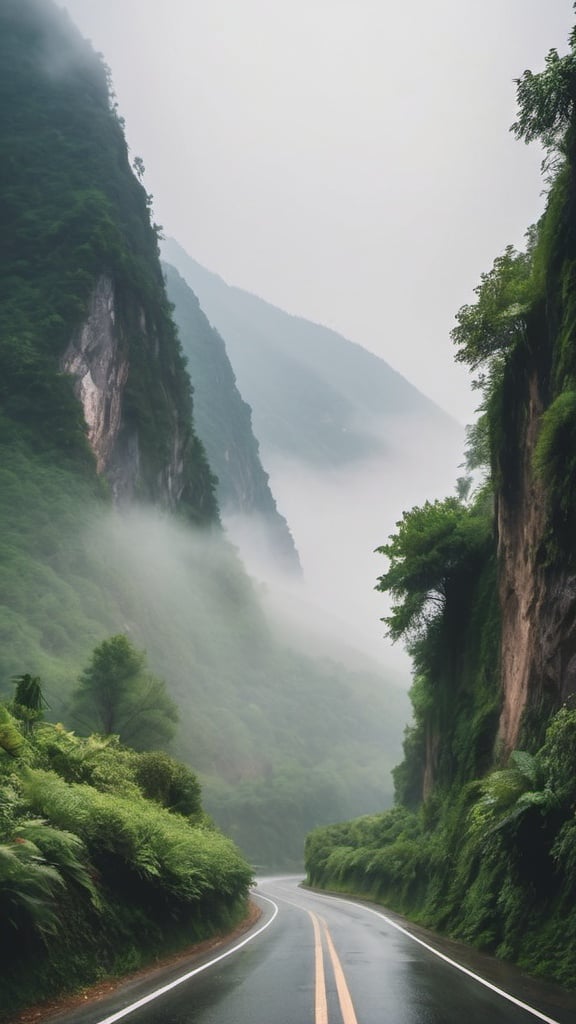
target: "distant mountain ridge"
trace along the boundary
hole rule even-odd
[[[174,307],[174,316],[190,375],[194,383],[194,423],[196,431],[206,450],[210,465],[217,477],[217,497],[223,514],[257,517],[259,541],[263,557],[272,558],[279,568],[289,572],[300,571],[299,559],[287,522],[278,510],[259,456],[258,443],[252,430],[251,410],[239,393],[224,341],[216,329],[211,326],[193,291],[174,267],[164,262],[163,266],[168,296]]]
[[[191,381],[166,293],[148,195],[132,168],[106,65],[52,0],[4,0],[0,5],[0,85],[6,115],[0,126],[2,198],[5,215],[0,253],[0,608],[0,700],[12,700],[14,675],[39,676],[50,703],[47,715],[73,728],[71,696],[96,644],[121,632],[146,651],[152,672],[162,677],[179,708],[182,723],[173,748],[202,775],[207,807],[259,864],[293,866],[301,862],[303,834],[315,824],[377,809],[390,798],[389,770],[400,752],[399,736],[406,714],[405,695],[362,664],[357,671],[290,646],[269,623],[261,587],[255,586],[221,528],[214,478],[203,446],[193,428],[191,383],[201,404],[202,381]],[[230,390],[230,367],[223,402],[248,421],[247,408]],[[0,845],[11,839],[11,817],[0,814]],[[6,791],[0,778],[0,805]]]
[[[379,357],[331,329],[290,314],[237,287],[229,286],[222,278],[200,265],[172,238],[162,242],[163,257],[176,267],[196,294],[209,320],[224,337],[241,393],[252,408],[255,433],[264,451],[300,458],[310,464],[339,466],[359,458],[385,453],[391,446],[386,439],[386,423],[396,419],[416,419],[431,423],[439,435],[452,436],[461,429],[451,417]]]

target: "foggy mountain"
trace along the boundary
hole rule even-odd
[[[180,728],[172,749],[202,776],[208,808],[258,864],[285,866],[300,862],[304,834],[314,825],[381,808],[391,801],[390,769],[398,759],[408,702],[389,674],[375,673],[365,660],[337,662],[336,630],[299,647],[299,629],[285,619],[283,595],[253,583],[221,528],[215,478],[192,422],[191,384],[202,390],[202,379],[191,382],[165,290],[158,252],[158,229],[150,223],[151,200],[131,164],[107,68],[51,0],[11,0],[0,7],[0,86],[8,115],[2,127],[0,171],[5,217],[1,255],[0,416],[0,688],[5,699],[12,694],[11,676],[27,673],[41,678],[50,704],[49,715],[73,730],[71,696],[95,646],[112,634],[125,634],[147,653],[151,671],[162,677],[180,709]],[[249,514],[243,519],[261,534],[261,523]],[[229,389],[219,403],[233,412]]]
[[[174,267],[164,264],[168,297],[174,305],[174,315],[188,368],[194,383],[194,421],[196,430],[205,447],[211,466],[217,477],[217,497],[224,516],[243,515],[258,524],[257,535],[263,558],[267,557],[288,573],[300,570],[298,556],[286,521],[279,513],[259,456],[258,444],[251,426],[251,410],[239,393],[223,340],[206,318],[195,295]]]
[[[397,420],[417,422],[433,433],[435,440],[450,443],[459,432],[456,422],[380,358],[332,330],[279,309],[255,295],[229,285],[192,259],[173,238],[162,241],[164,259],[173,264],[195,292],[206,315],[223,337],[242,394],[253,410],[254,429],[266,459],[272,454],[294,458],[318,468],[337,467],[378,454],[396,454],[403,441],[393,434]],[[385,307],[383,311],[383,332],[385,328]]]
[[[284,605],[293,619],[305,623],[312,613],[318,627],[339,636],[396,672],[401,671],[407,688],[409,672],[404,654],[385,643],[380,619],[386,614],[385,600],[372,589],[384,566],[373,550],[384,542],[402,511],[432,495],[442,496],[453,488],[462,458],[463,428],[381,359],[333,331],[287,313],[253,295],[229,285],[196,262],[172,238],[162,241],[162,251],[189,283],[209,319],[222,336],[242,395],[252,408],[254,429],[274,495],[289,523],[303,567],[303,586],[278,578],[277,566],[262,557],[254,522],[242,515],[226,516],[226,525],[251,569],[283,591]]]

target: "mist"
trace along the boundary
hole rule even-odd
[[[319,645],[340,653],[341,658],[368,658],[392,674],[407,689],[411,681],[410,660],[400,645],[392,645],[385,635],[385,626],[380,620],[387,615],[390,605],[387,595],[374,590],[378,579],[387,569],[386,559],[374,549],[385,544],[404,511],[422,503],[454,493],[457,477],[462,475],[464,430],[440,431],[414,417],[385,417],[358,425],[379,440],[384,454],[331,468],[313,467],[264,448],[261,454],[279,509],[288,520],[302,564],[302,579],[280,573],[272,553],[263,548],[257,518],[223,513],[227,528],[253,575],[271,584],[263,600],[270,613],[286,617],[307,649],[317,650]]]
[[[93,510],[82,540],[89,568],[81,588],[103,625],[92,641],[96,643],[113,633],[126,633],[137,648],[146,650],[151,669],[163,678],[180,711],[180,723],[172,751],[198,771],[204,787],[206,807],[257,863],[298,865],[305,833],[319,823],[383,809],[392,799],[390,769],[400,760],[402,731],[409,714],[408,702],[392,664],[386,672],[351,642],[343,624],[327,614],[305,584],[287,600],[282,581],[269,578],[266,584],[247,575],[235,546],[218,529],[200,530],[153,509],[140,507],[102,513]],[[313,614],[293,611],[299,602],[313,604]],[[66,721],[67,698],[63,697],[58,709]]]
[[[515,116],[515,79],[528,67],[538,71],[550,46],[564,53],[573,15],[570,0],[443,0],[439,5],[417,0],[407,5],[360,0],[296,0],[288,7],[259,0],[217,0],[201,5],[174,0],[64,0],[76,22],[110,64],[132,151],[145,159],[147,188],[155,197],[155,219],[200,262],[240,286],[294,313],[330,326],[381,356],[460,420],[468,421],[476,404],[464,367],[454,364],[449,336],[457,309],[472,298],[474,286],[507,244],[521,244],[526,226],[538,220],[542,207],[539,146],[522,146],[508,133]]]

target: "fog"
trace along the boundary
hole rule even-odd
[[[137,648],[146,648],[151,669],[163,677],[180,710],[181,721],[173,750],[201,773],[209,809],[259,863],[298,861],[305,831],[321,822],[378,810],[391,801],[390,770],[400,757],[403,726],[408,716],[408,703],[392,667],[386,672],[341,637],[341,625],[315,610],[304,616],[293,610],[309,597],[305,589],[288,601],[280,588],[249,579],[233,546],[218,529],[199,530],[152,509],[133,508],[94,515],[83,539],[90,566],[79,586],[79,601],[101,625],[97,641],[115,632],[127,633]]]
[[[281,614],[284,621],[299,626],[302,642],[332,645],[346,659],[345,648],[351,647],[384,666],[407,688],[411,679],[409,662],[400,645],[392,646],[385,636],[385,625],[380,621],[389,611],[388,595],[375,591],[377,578],[386,571],[388,561],[374,550],[387,542],[403,512],[418,504],[454,493],[456,479],[461,473],[463,433],[434,432],[430,424],[399,417],[384,419],[376,435],[386,442],[387,454],[332,469],[311,468],[301,462],[264,450],[262,456],[279,508],[286,517],[295,540],[303,568],[303,579],[286,578],[279,573],[272,555],[261,551],[258,522],[246,517],[225,516],[225,524],[254,575],[270,583],[264,606]]]
[[[454,365],[449,335],[457,309],[470,299],[480,276],[508,243],[519,244],[542,208],[539,149],[515,141],[508,130],[515,117],[515,80],[526,68],[539,69],[551,45],[564,52],[573,17],[571,0],[445,0],[404,4],[374,0],[294,0],[289,5],[260,0],[61,0],[110,65],[132,152],[144,158],[146,187],[155,196],[155,218],[201,263],[233,282],[292,312],[330,326],[376,352],[457,417],[468,422],[476,405],[464,368]]]

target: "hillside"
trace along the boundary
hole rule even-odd
[[[156,232],[150,223],[148,195],[131,170],[122,126],[114,107],[106,68],[76,32],[65,14],[38,0],[7,0],[1,7],[1,100],[5,116],[1,141],[1,178],[4,242],[0,259],[0,360],[2,436],[59,465],[94,476],[94,467],[105,477],[118,501],[136,496],[182,512],[197,522],[213,521],[217,515],[213,484],[204,454],[192,430],[190,387],[165,294],[159,262]]]
[[[338,636],[345,630],[350,642],[384,665],[384,672],[402,671],[407,680],[407,669],[382,641],[382,607],[372,591],[380,568],[373,550],[398,519],[398,500],[413,504],[452,485],[462,459],[463,429],[382,360],[333,331],[284,312],[257,297],[230,286],[189,257],[177,243],[169,239],[162,242],[163,251],[197,295],[205,314],[223,336],[240,392],[251,407],[254,430],[275,498],[289,522],[303,569],[304,598],[321,618],[332,616]],[[277,585],[277,568],[265,558],[250,516],[237,515],[225,517],[228,531],[254,575]]]
[[[178,269],[197,296],[208,318],[224,338],[240,391],[253,410],[254,429],[265,456],[282,455],[318,468],[338,467],[376,455],[396,454],[400,444],[395,432],[396,421],[408,421],[433,431],[438,444],[451,441],[458,432],[456,423],[383,360],[330,329],[285,312],[258,297],[233,286],[195,262],[173,238],[162,241],[163,256]]]
[[[147,653],[152,672],[164,680],[180,711],[180,728],[171,748],[202,777],[208,810],[233,833],[252,860],[265,865],[290,866],[301,862],[303,835],[313,825],[379,807],[391,799],[389,776],[405,714],[405,695],[374,671],[335,663],[329,643],[313,658],[288,641],[280,618],[268,620],[260,593],[221,530],[213,474],[192,423],[191,382],[165,290],[148,196],[128,153],[106,66],[51,0],[9,0],[0,7],[0,91],[7,114],[0,133],[4,225],[0,269],[2,332],[0,336],[0,692],[7,700],[13,694],[12,676],[26,674],[42,678],[51,719],[81,733],[87,727],[75,718],[72,696],[91,651],[109,635],[124,634]]]
[[[59,726],[48,725],[29,705],[30,690],[20,687],[16,694],[28,703],[0,707],[0,904],[3,925],[0,931],[0,1021],[14,1021],[17,1010],[33,1005],[35,1019],[44,1019],[43,1007],[37,1003],[158,962],[158,958],[219,933],[245,918],[251,870],[232,843],[214,828],[201,806],[199,784],[191,771],[161,752],[138,753],[110,738],[93,735],[84,740]]]
[[[542,220],[527,231],[525,251],[509,246],[481,279],[474,302],[458,311],[453,337],[458,359],[473,368],[482,398],[480,418],[469,433],[468,469],[485,472],[483,487],[406,511],[390,541],[380,549],[388,564],[378,586],[392,596],[392,609],[386,620],[390,637],[406,641],[414,663],[413,725],[406,735],[403,761],[395,771],[397,807],[391,812],[311,834],[307,848],[308,874],[313,883],[371,894],[426,924],[518,963],[524,968],[576,988],[574,910],[576,894],[575,825],[576,683],[573,651],[576,634],[576,499],[574,449],[576,425],[576,338],[574,330],[576,243],[576,30],[572,31],[568,56],[549,53],[542,73],[525,72],[517,82],[518,118],[512,130],[523,141],[539,140],[546,149],[548,200]]]
[[[168,297],[174,306],[174,316],[188,369],[194,382],[194,418],[195,428],[206,450],[210,464],[217,477],[217,497],[224,516],[237,514],[251,517],[257,525],[257,533],[264,555],[276,562],[279,568],[287,572],[298,572],[300,567],[296,550],[286,521],[279,513],[260,459],[258,445],[252,429],[251,410],[239,393],[223,339],[209,323],[195,295],[177,271],[168,264],[163,264]]]

